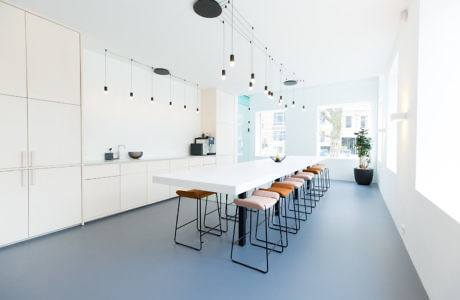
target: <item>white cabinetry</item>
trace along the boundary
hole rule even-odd
[[[81,195],[81,139],[80,94],[80,38],[79,33],[53,22],[0,2],[0,38],[2,42],[0,50],[0,246],[65,228],[80,223],[82,210]]]
[[[26,13],[27,41],[27,62],[28,94],[30,98],[54,101],[80,105],[80,41],[78,33],[65,27],[56,24],[39,17]]]
[[[155,175],[161,173],[169,172],[170,168],[170,160],[162,160],[158,161],[153,161],[148,164],[148,203],[154,203],[159,201],[164,200],[169,198],[169,193],[170,189],[169,185],[160,184],[156,183],[153,183],[152,178]]]
[[[110,215],[171,198],[176,196],[176,190],[181,188],[167,185],[159,184],[153,182],[152,177],[157,174],[203,167],[215,165],[216,161],[215,157],[190,157],[192,158],[162,160],[122,162],[123,163],[112,162],[104,164],[90,165],[83,166],[83,221],[90,221]]]
[[[81,167],[68,167],[66,168],[55,168],[30,170],[29,184],[29,234],[31,237],[54,231],[81,223]]]
[[[29,140],[30,162],[31,167],[35,167],[80,164],[81,161],[80,106],[56,103],[45,101],[29,100]]]
[[[133,208],[141,206],[147,204],[147,164],[142,162],[143,163],[135,163],[121,164],[121,209],[124,210]]]
[[[0,169],[6,169],[23,168],[27,166],[27,101],[25,98],[0,95],[0,140],[2,145],[0,148]]]
[[[4,3],[0,2],[0,38],[1,42],[0,51],[0,94],[16,95],[17,96],[26,97],[26,57],[25,34],[25,12],[21,10]]]
[[[85,180],[83,182],[83,217],[84,221],[88,221],[116,213],[120,212],[121,208],[120,195],[120,176],[114,177],[107,177]]]
[[[26,239],[28,236],[28,198],[27,175],[27,170],[15,170],[17,171],[0,172],[0,245],[4,245]]]
[[[88,221],[107,216],[121,211],[120,182],[120,167],[117,163],[112,165],[90,166],[85,166],[83,169],[83,220]]]

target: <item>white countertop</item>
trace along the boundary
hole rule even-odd
[[[269,159],[258,160],[222,166],[203,167],[190,170],[176,171],[153,176],[152,180],[156,183],[166,184],[193,189],[191,188],[206,190],[215,192],[235,195],[246,192],[294,172],[323,161],[326,158],[315,156],[290,156],[280,163],[276,163]]]
[[[170,157],[166,157],[162,158],[156,157],[142,157],[138,159],[133,159],[127,156],[128,157],[123,157],[119,159],[111,160],[101,160],[87,161],[83,162],[84,167],[85,166],[97,165],[116,164],[131,163],[144,162],[155,161],[166,160],[185,159],[196,158],[211,157],[215,157],[215,155],[209,156],[194,156],[188,155],[190,156]]]

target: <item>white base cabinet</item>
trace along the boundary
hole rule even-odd
[[[116,213],[121,212],[120,185],[120,176],[114,177],[104,177],[102,178],[83,180],[83,218],[85,221],[89,221]]]
[[[0,245],[4,245],[23,240],[28,238],[28,198],[27,175],[27,170],[18,170],[16,171],[0,172]]]
[[[66,167],[64,168],[36,169],[29,172],[29,233],[30,237],[37,236],[81,223],[81,167]]]
[[[167,172],[211,166],[216,164],[216,157],[192,157],[179,159],[123,162],[121,163],[111,162],[106,164],[94,165],[87,165],[83,167],[83,221],[90,221],[110,215],[164,200],[177,196],[176,191],[179,187],[154,183],[152,179],[153,175]]]

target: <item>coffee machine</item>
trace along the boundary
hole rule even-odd
[[[206,155],[214,155],[216,154],[215,147],[215,138],[210,136],[203,136],[195,138],[194,142],[191,146],[190,151],[191,155],[205,156]]]

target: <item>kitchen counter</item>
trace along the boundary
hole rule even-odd
[[[83,166],[100,165],[116,164],[133,163],[145,162],[156,161],[167,160],[186,159],[199,158],[212,157],[216,157],[216,155],[204,156],[196,156],[188,155],[190,156],[168,157],[161,158],[157,157],[142,157],[138,159],[133,159],[129,157],[119,158],[121,159],[109,160],[101,160],[87,161],[83,162]]]

